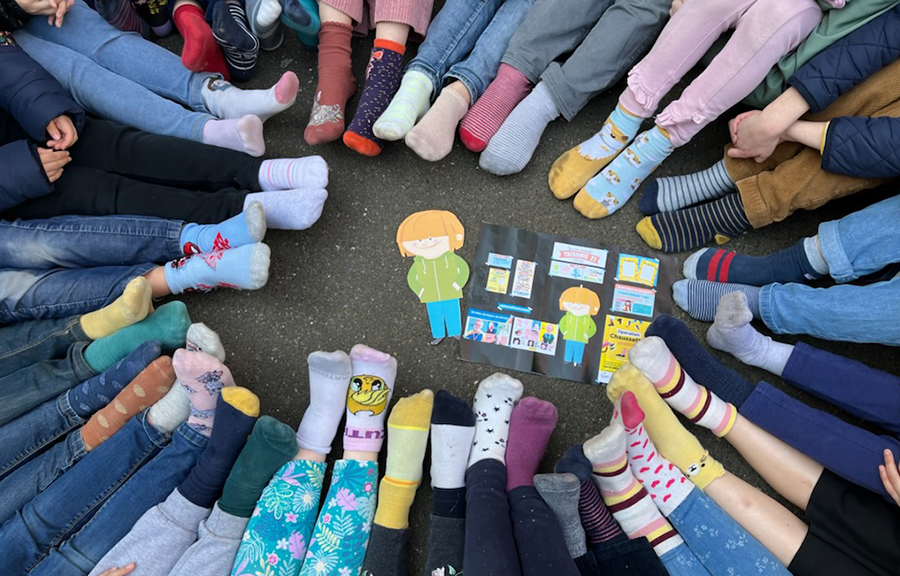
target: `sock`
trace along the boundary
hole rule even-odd
[[[263,287],[268,279],[270,259],[270,249],[265,243],[254,243],[227,250],[221,250],[179,259],[165,265],[165,281],[173,294],[198,291],[209,291],[219,287],[254,290]]]
[[[558,419],[557,409],[552,403],[533,397],[526,397],[517,404],[510,417],[509,439],[507,445],[507,492],[522,486],[534,486],[533,479],[536,473]]]
[[[407,134],[429,109],[434,86],[428,76],[420,72],[413,70],[405,73],[402,77],[400,87],[385,111],[374,124],[373,133],[377,137],[387,141],[395,141],[403,139]]]
[[[284,73],[276,84],[269,89],[259,90],[251,90],[239,89],[223,79],[213,76],[202,83],[201,96],[206,109],[214,116],[221,119],[239,119],[249,115],[257,116],[263,122],[275,115],[290,108],[296,100],[300,80],[294,72],[290,71]]]
[[[436,489],[456,489],[465,487],[465,474],[475,432],[475,415],[465,400],[456,397],[445,390],[441,390],[435,395],[431,424],[431,486]]]
[[[297,447],[294,430],[285,424],[269,416],[263,415],[257,420],[247,442],[236,459],[229,473],[217,505],[223,512],[239,518],[249,518],[263,490],[277,470],[297,453]]]
[[[691,174],[653,179],[648,182],[643,194],[639,208],[642,213],[647,216],[662,212],[674,211],[707,201],[718,199],[729,193],[735,192],[735,185],[725,168],[724,160],[721,160],[708,169]]]
[[[397,369],[396,359],[389,355],[358,343],[351,350],[352,375],[347,398],[347,410],[343,444],[344,450],[380,452],[384,437],[384,422],[387,407],[392,396]]]
[[[329,171],[327,162],[319,155],[305,157],[268,160],[264,160],[261,165],[258,176],[260,186],[263,191],[279,191],[303,188],[318,188],[322,189],[327,187]]]
[[[632,391],[646,416],[643,424],[662,455],[674,464],[696,485],[702,490],[711,482],[724,474],[724,467],[704,450],[696,438],[686,430],[653,386],[639,370],[630,364],[626,363],[616,371],[607,387],[607,395],[613,403],[626,391]]]
[[[323,22],[318,35],[318,81],[309,122],[304,132],[304,139],[308,144],[313,145],[334,141],[341,137],[344,131],[345,121],[345,110],[347,102],[356,90],[356,82],[351,71],[351,48],[352,26],[334,22]]]
[[[804,250],[806,259],[813,271],[812,273],[820,277],[829,273],[830,269],[828,264],[821,250],[819,236],[816,235],[812,237],[808,237],[803,240]]]
[[[666,403],[689,419],[693,423],[709,429],[718,437],[723,437],[732,429],[737,416],[737,409],[732,405],[723,401],[703,386],[696,383],[678,362],[669,350],[661,337],[651,336],[641,340],[628,351],[628,360],[635,367],[639,369],[654,386]]]
[[[580,480],[580,494],[578,504],[578,511],[587,540],[593,547],[605,543],[613,544],[619,542],[627,541],[628,539],[607,509],[593,480],[592,465],[584,454],[583,446],[579,444],[570,447],[563,458],[556,465],[554,470],[558,473],[572,473]]]
[[[489,142],[479,159],[479,167],[495,175],[508,175],[518,173],[529,163],[545,129],[550,122],[560,116],[560,112],[555,104],[545,83],[541,82],[512,111]]]
[[[506,450],[510,424],[510,417],[515,405],[521,397],[523,390],[521,382],[506,374],[494,373],[481,382],[475,394],[474,407],[476,418],[474,439],[468,462],[469,467],[483,459],[493,459],[505,463]]]
[[[421,479],[424,457],[427,446],[434,396],[432,392],[426,389],[416,394],[399,400],[392,410],[388,423],[388,445],[386,471],[378,489],[378,502],[374,520],[375,524],[395,530],[408,528],[408,514]]]
[[[140,18],[144,20],[150,27],[154,34],[161,37],[171,34],[173,27],[168,6],[166,0],[131,0],[132,5]]]
[[[151,30],[149,25],[142,19],[129,0],[96,0],[95,5],[96,11],[110,24],[114,27],[125,32],[137,32],[146,39],[150,39],[151,35]]]
[[[229,369],[215,358],[202,352],[191,352],[184,349],[179,349],[174,353],[172,361],[175,374],[187,393],[190,400],[190,415],[187,422],[191,428],[208,437],[213,429],[216,403],[221,390],[225,387],[234,386],[234,381]]]
[[[307,30],[314,24],[313,15],[297,0],[281,0],[282,10],[281,18],[283,23],[287,26],[293,29],[298,29]],[[317,16],[315,26],[317,32],[320,25],[319,21]]]
[[[282,6],[279,0],[246,0],[246,9],[249,28],[259,41],[260,48],[267,51],[274,51],[282,45],[284,37],[283,29],[279,21],[282,11]]]
[[[699,343],[685,323],[667,315],[660,315],[651,324],[644,336],[659,336],[664,340],[668,348],[682,366],[688,366],[695,379],[721,398],[739,408],[756,387],[733,370],[720,363]]]
[[[618,154],[636,135],[644,119],[634,115],[624,109],[621,105],[617,105],[605,122],[601,130],[589,139],[564,153],[554,162],[549,175],[549,186],[557,199],[566,199],[576,194],[593,177],[615,158]]]
[[[248,81],[253,77],[258,59],[260,42],[250,29],[244,9],[243,3],[236,0],[224,0],[217,3],[213,9],[212,29],[214,38],[222,49],[232,79],[236,81]]]
[[[319,351],[308,355],[310,399],[309,405],[304,413],[296,435],[299,447],[324,455],[330,453],[332,443],[336,435],[339,424],[345,413],[349,380],[352,374],[351,360],[344,351],[327,352]]]
[[[79,416],[88,417],[111,402],[112,398],[141,373],[152,362],[159,357],[161,350],[160,343],[153,341],[149,341],[141,344],[125,357],[108,368],[102,373],[70,389],[67,393],[70,406]]]
[[[133,417],[152,405],[169,391],[175,380],[172,361],[168,356],[162,356],[153,361],[126,386],[105,406],[99,409],[81,429],[82,440],[87,451],[94,449],[108,439]]]
[[[184,44],[181,55],[182,64],[188,69],[195,72],[210,72],[222,75],[227,81],[231,76],[223,54],[213,35],[212,30],[206,21],[204,11],[198,6],[191,4],[183,4],[174,9],[173,18],[176,27],[184,40]]]
[[[225,148],[248,154],[254,157],[261,157],[265,152],[265,143],[263,135],[263,125],[261,119],[251,114],[238,119],[216,120],[210,120],[205,123],[201,132],[201,139],[204,144]]]
[[[82,315],[79,320],[81,327],[88,339],[95,340],[108,336],[123,328],[134,324],[144,319],[151,309],[152,289],[148,280],[141,275],[128,282],[121,296],[110,304],[98,310]]]
[[[584,444],[584,453],[592,463],[595,480],[599,486],[605,502],[618,523],[631,539],[646,537],[650,542],[656,553],[661,556],[684,542],[668,521],[664,518],[644,487],[638,482],[631,470],[626,451],[626,433],[621,422],[615,419],[612,424]]]
[[[634,394],[626,391],[620,398],[617,408],[622,414],[622,419],[627,435],[626,449],[632,472],[640,483],[648,492],[663,516],[668,517],[685,499],[695,487],[685,477],[674,465],[659,454],[642,424],[645,416]]]
[[[185,347],[188,351],[197,352],[203,352],[214,357],[221,362],[225,362],[225,351],[221,341],[218,335],[203,323],[192,323],[188,329],[186,334]]]
[[[192,223],[185,224],[181,233],[180,242],[183,252],[187,256],[224,250],[262,241],[266,231],[266,222],[262,204],[258,202],[251,202],[243,212],[219,224],[203,225]]]
[[[732,292],[740,291],[746,295],[748,306],[754,318],[759,318],[759,296],[760,288],[739,284],[710,282],[702,280],[681,280],[674,283],[673,288],[673,298],[678,306],[684,310],[694,319],[706,322],[713,322],[719,301],[725,295]]]
[[[452,150],[457,126],[469,108],[465,98],[452,88],[446,87],[441,92],[434,104],[421,120],[406,136],[405,142],[420,158],[434,162],[446,157]]]
[[[140,322],[91,343],[84,351],[84,359],[95,372],[102,372],[124,357],[142,343],[148,341],[159,341],[164,349],[175,349],[184,344],[186,332],[191,322],[185,304],[179,301],[172,301],[160,307],[152,314]]]
[[[636,228],[642,239],[652,248],[669,253],[678,252],[694,249],[714,240],[717,244],[721,244],[739,236],[751,228],[739,193],[732,193],[712,202],[672,212],[664,212],[643,218],[638,224]]]
[[[496,76],[465,116],[460,125],[460,137],[465,147],[474,152],[482,152],[510,113],[529,93],[533,86],[526,76],[512,66],[501,62]]]
[[[402,60],[405,53],[405,46],[388,40],[376,38],[367,69],[364,89],[355,115],[343,137],[344,143],[352,149],[366,156],[374,156],[380,153],[384,142],[376,137],[372,131],[373,125],[386,109],[397,90],[400,82]]]
[[[741,292],[733,292],[723,296],[718,303],[714,322],[707,332],[707,342],[714,348],[731,354],[747,365],[759,367],[780,377],[794,349],[793,345],[774,341],[771,337],[762,335],[750,323],[754,317],[748,305],[747,296]]]
[[[248,194],[245,198],[244,204],[245,208],[252,202],[258,201],[262,203],[266,216],[267,227],[271,229],[294,230],[304,230],[309,228],[319,220],[329,193],[323,188],[300,188],[293,190],[272,191]]]
[[[558,474],[541,474],[534,476],[534,485],[538,492],[549,508],[553,511],[562,530],[567,547],[572,558],[579,558],[587,553],[587,548],[584,530],[580,522],[578,512],[580,489],[580,481],[573,473]]]
[[[591,179],[575,197],[574,205],[576,209],[588,218],[600,218],[605,217],[617,211],[629,200],[644,180],[648,176],[675,150],[666,132],[656,126],[636,138],[635,142],[620,154],[598,175]]]
[[[149,423],[158,429],[170,434],[190,417],[190,400],[184,386],[176,379],[167,394],[150,407],[147,417]]]
[[[216,405],[216,425],[211,434],[206,448],[189,474],[177,489],[189,502],[204,508],[211,508],[217,499],[234,464],[257,420],[260,408],[258,397],[246,388],[235,386],[222,389]]]
[[[715,282],[730,282],[758,286],[775,283],[801,283],[822,277],[812,266],[807,258],[805,250],[805,239],[792,246],[764,257],[751,257],[720,249],[704,248],[690,256],[683,265],[684,278],[707,280]]]

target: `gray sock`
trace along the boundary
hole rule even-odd
[[[222,511],[216,504],[208,518],[200,523],[197,541],[187,549],[169,573],[169,576],[223,576],[231,574],[244,531],[250,518],[237,517]]]
[[[582,527],[578,508],[581,484],[578,478],[572,473],[555,473],[553,474],[539,474],[534,477],[534,484],[539,494],[556,516],[564,535],[566,544],[572,558],[578,558],[586,553],[587,549],[585,533]]]
[[[821,249],[819,235],[814,235],[816,236],[804,238],[804,252],[810,264],[815,271],[823,276],[829,273],[829,266],[822,253]]]
[[[655,181],[658,187],[657,198],[658,211],[673,211],[688,207],[703,202],[720,198],[727,194],[735,191],[735,185],[725,168],[724,160],[721,160],[711,167],[705,170],[690,174],[660,178]]]
[[[190,414],[190,401],[183,385],[176,379],[169,392],[149,408],[148,417],[151,424],[157,428],[166,432],[171,433],[182,423],[186,421]]]
[[[258,201],[262,203],[266,216],[267,227],[271,229],[292,230],[304,230],[312,226],[320,218],[328,195],[326,189],[310,188],[252,193],[245,196],[244,209],[253,201]]]
[[[780,377],[794,349],[793,345],[778,342],[758,332],[750,323],[753,318],[745,293],[734,292],[724,295],[719,302],[714,322],[707,332],[707,341],[712,347],[729,353],[748,365],[759,367]]]
[[[362,574],[370,574],[374,576],[404,576],[408,575],[407,562],[407,551],[409,535],[409,529],[392,529],[373,523],[370,535],[362,570]]]
[[[435,573],[450,575],[452,568],[457,574],[462,572],[463,565],[465,538],[465,518],[454,518],[431,515],[428,544],[424,576],[431,576]],[[443,573],[439,570],[443,568]]]
[[[490,141],[480,157],[479,164],[482,169],[497,175],[508,175],[520,172],[529,163],[547,125],[560,114],[545,83],[541,81],[531,93],[516,106]]]

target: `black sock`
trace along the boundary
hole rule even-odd
[[[253,77],[258,58],[259,48],[259,41],[251,31],[242,3],[226,0],[218,2],[213,11],[213,20],[212,27],[214,38],[222,48],[233,81],[247,81]]]

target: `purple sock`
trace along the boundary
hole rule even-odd
[[[557,410],[552,403],[533,397],[528,397],[521,400],[514,409],[510,418],[510,428],[506,454],[507,470],[507,492],[522,486],[533,486],[533,478],[536,473],[558,419]]]
[[[376,39],[367,69],[365,86],[355,115],[343,137],[344,143],[349,147],[364,155],[374,156],[381,152],[384,142],[376,137],[372,130],[374,124],[386,109],[397,90],[401,79],[402,63],[405,47],[397,43],[381,39]]]

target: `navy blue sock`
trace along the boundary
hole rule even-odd
[[[68,393],[69,402],[73,410],[80,416],[86,418],[105,406],[146,367],[161,354],[161,343],[154,341],[148,341],[143,343],[125,357],[114,364],[98,375],[71,389]]]
[[[804,245],[805,240],[802,240],[788,248],[763,257],[752,257],[721,249],[706,248],[696,253],[687,259],[684,266],[685,278],[723,282],[728,282],[758,286],[774,283],[800,283],[821,278],[821,274],[817,272],[808,259]]]
[[[476,419],[474,413],[468,403],[464,400],[453,395],[445,390],[439,390],[436,394],[434,400],[431,421],[432,424],[442,425],[469,426],[474,427],[476,423]]]
[[[739,409],[756,387],[733,370],[719,363],[693,335],[685,323],[668,315],[661,315],[654,320],[646,332],[646,336],[657,336],[662,338],[671,352],[687,373],[698,383],[706,387],[726,402],[731,403]]]
[[[555,473],[573,473],[581,482],[592,481],[593,472],[591,463],[585,456],[583,452],[583,445],[577,444],[570,447],[566,452],[563,458],[558,461],[555,467]]]
[[[465,518],[466,514],[466,487],[461,488],[447,489],[433,488],[433,497],[434,515],[449,518]]]
[[[599,576],[601,573],[595,557],[592,551],[589,551],[578,558],[574,558],[574,561],[578,569],[581,576]]]

